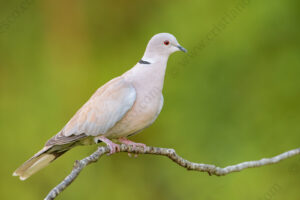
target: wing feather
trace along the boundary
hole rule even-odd
[[[46,144],[53,145],[58,145],[70,143],[77,141],[89,136],[95,136],[99,135],[104,134],[110,129],[119,121],[123,118],[126,113],[131,109],[136,99],[136,92],[134,87],[130,83],[125,81],[122,77],[117,77],[106,84],[97,90],[92,96],[77,112],[60,132],[49,140]]]

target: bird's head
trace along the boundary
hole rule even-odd
[[[146,49],[145,54],[148,57],[164,56],[168,56],[177,51],[181,51],[186,52],[188,51],[180,45],[177,40],[172,34],[168,33],[161,33],[154,35],[150,40]]]

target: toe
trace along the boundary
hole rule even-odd
[[[106,155],[111,155],[115,153],[116,151],[114,146],[109,146],[110,152]]]
[[[115,147],[116,152],[120,152],[120,147],[121,146],[117,145]]]
[[[111,155],[115,153],[115,149],[114,148],[110,148],[110,153],[107,155]]]

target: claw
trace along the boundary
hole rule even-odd
[[[118,144],[112,143],[111,144],[107,144],[110,150],[110,151],[111,152],[106,155],[111,155],[117,152],[120,152],[120,146]]]
[[[145,151],[147,146],[145,144],[141,143],[136,143],[125,138],[120,138],[119,141],[124,144],[129,145],[131,145],[133,147],[133,151],[137,149],[138,146],[142,147],[144,150]]]
[[[94,138],[95,142],[97,143],[99,140],[105,143],[105,145],[106,143],[109,149],[110,149],[110,153],[106,154],[109,155],[111,155],[117,152],[120,152],[120,147],[119,145],[114,143],[110,140],[103,136],[98,136]]]

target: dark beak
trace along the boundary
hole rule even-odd
[[[177,45],[177,47],[179,50],[184,52],[187,53],[187,50],[183,47],[179,45]]]

